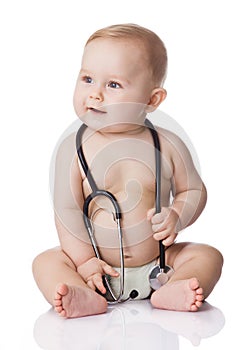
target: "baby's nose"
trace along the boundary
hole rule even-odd
[[[89,97],[91,98],[89,99],[100,100],[98,101],[103,101],[104,97],[103,96],[102,90],[98,87],[94,88],[91,92]]]

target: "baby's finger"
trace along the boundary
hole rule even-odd
[[[172,236],[169,236],[169,237],[162,241],[162,244],[165,246],[170,246],[173,242],[174,240]]]
[[[161,231],[156,233],[154,233],[153,238],[158,241],[163,240],[164,240],[171,234],[166,230]]]
[[[169,246],[173,244],[177,236],[177,234],[173,234],[171,235],[162,241],[163,245],[165,246]]]
[[[153,208],[147,211],[147,220],[151,220],[153,216],[154,214],[155,216],[156,210],[157,209]]]
[[[166,228],[161,224],[155,224],[157,225],[152,225],[152,229],[153,233],[157,233],[161,232]]]
[[[95,291],[96,288],[92,280],[88,280],[87,283],[88,287],[93,290]]]
[[[106,292],[106,289],[103,284],[102,277],[101,275],[97,273],[92,276],[92,280],[96,288],[103,294],[107,293]]]
[[[113,277],[118,277],[119,275],[119,274],[114,268],[113,269],[110,265],[107,264],[103,265],[103,271],[104,273],[109,275]]]
[[[167,220],[165,220],[159,223],[155,224],[152,225],[152,229],[154,233],[161,232],[165,230],[169,231],[168,232],[173,230],[173,224],[171,223],[167,223]]]
[[[165,217],[165,215],[161,212],[156,214],[151,218],[151,222],[153,225],[162,223],[164,221]]]

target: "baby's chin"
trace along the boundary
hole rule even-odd
[[[99,121],[96,120],[86,121],[84,117],[80,119],[91,129],[97,132],[108,133],[124,133],[133,132],[139,129],[139,124],[133,124],[128,122],[106,123]]]
[[[128,103],[123,103],[104,106],[98,109],[94,108],[89,109],[79,117],[88,127],[92,129],[97,131],[101,130],[104,132],[123,132],[132,131],[139,128],[139,126],[143,126],[146,116],[146,111],[145,113],[146,106],[142,104],[136,103],[130,103],[126,102]]]
[[[101,131],[101,132],[118,133],[128,132],[137,130],[144,125],[145,115],[142,116],[141,119],[137,115],[135,119],[131,118],[123,118],[120,116],[113,116],[113,118],[110,114],[102,113],[104,114],[99,114],[95,112],[89,112],[80,117],[81,121],[86,124],[89,128],[98,132]]]

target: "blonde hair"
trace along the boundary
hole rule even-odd
[[[86,43],[86,45],[90,42],[96,39],[101,38],[109,38],[122,39],[139,40],[143,45],[146,51],[147,55],[147,59],[150,65],[152,71],[153,79],[155,84],[162,85],[166,77],[168,59],[167,56],[167,52],[164,44],[160,38],[155,33],[148,29],[135,24],[119,24],[106,27],[98,30],[90,36]]]

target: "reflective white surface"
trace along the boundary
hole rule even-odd
[[[215,335],[223,328],[225,321],[223,313],[218,309],[206,303],[200,312],[196,313],[176,312],[153,309],[148,300],[143,301],[133,301],[111,307],[106,314],[83,318],[66,320],[62,319],[51,310],[43,314],[36,320],[34,328],[34,337],[37,344],[43,349],[65,350],[66,349],[76,350],[85,348],[90,349],[102,349],[135,350],[143,348],[148,349],[159,349],[161,350],[169,348],[175,350],[179,349],[179,341],[180,337],[187,339],[188,343],[197,346],[201,343],[204,343],[204,339]]]

